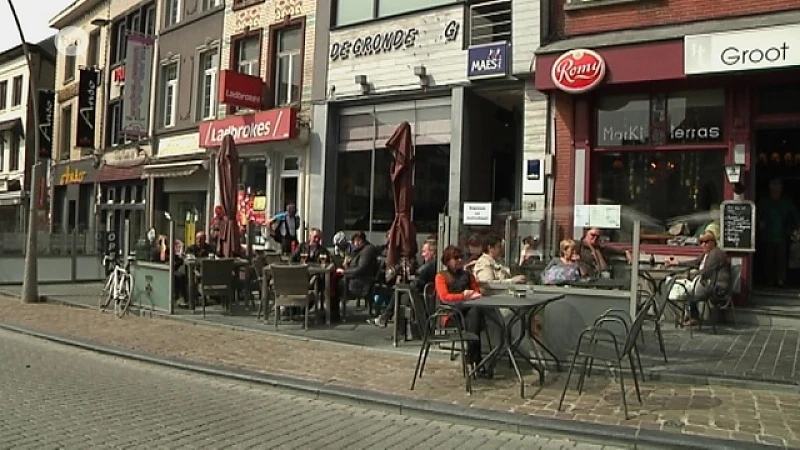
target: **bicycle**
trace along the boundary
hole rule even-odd
[[[129,272],[130,262],[134,259],[128,256],[124,265],[119,265],[119,258],[109,255],[105,255],[103,259],[103,266],[106,267],[109,263],[113,263],[113,267],[110,271],[108,278],[101,293],[100,304],[101,311],[105,311],[113,300],[114,304],[114,312],[116,316],[121,318],[128,310],[131,302],[132,286],[132,278]]]

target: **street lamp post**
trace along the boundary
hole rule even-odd
[[[25,131],[26,139],[30,136],[32,130],[34,138],[34,146],[33,159],[30,172],[29,189],[29,215],[28,220],[23,283],[21,297],[22,303],[33,303],[39,300],[38,294],[37,253],[37,230],[39,186],[39,159],[40,143],[38,109],[38,94],[34,72],[33,63],[19,18],[12,0],[8,0],[8,4],[16,24],[28,69],[29,97],[28,105],[33,109],[33,113],[28,116],[33,118],[33,127],[27,126]]]

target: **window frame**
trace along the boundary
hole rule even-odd
[[[222,4],[222,0],[202,0],[201,9],[203,11],[209,11],[214,9],[218,7]]]
[[[22,106],[23,91],[24,87],[23,75],[18,75],[14,77],[13,76],[11,89],[12,93],[11,98],[11,108]]]
[[[126,19],[122,19],[113,24],[113,29],[112,33],[114,37],[114,46],[111,65],[115,65],[124,61],[126,54],[127,37],[129,33]]]
[[[283,23],[271,25],[269,29],[268,54],[268,65],[267,69],[268,73],[267,83],[268,87],[268,97],[272,106],[296,105],[302,100],[303,83],[304,81],[305,63],[306,21],[306,16],[302,16]],[[278,44],[280,33],[292,29],[299,29],[300,33],[300,45],[297,57],[300,61],[299,93],[298,98],[288,103],[280,103],[277,98],[278,92],[277,86],[278,80]]]
[[[219,70],[219,59],[221,55],[220,47],[215,46],[202,49],[198,54],[198,62],[199,60],[197,75],[196,109],[195,114],[196,121],[216,119],[219,105],[218,102]],[[210,58],[215,56],[217,59],[217,64],[212,64],[211,68],[205,68],[206,58]],[[205,78],[211,76],[209,98],[205,97],[205,91],[207,86]],[[208,114],[204,114],[207,106],[209,110]]]
[[[7,79],[0,81],[0,111],[6,110],[8,106],[8,96],[9,84]]]
[[[122,131],[123,99],[121,95],[120,97],[108,103],[108,118],[106,132],[106,147],[116,147],[123,144],[124,142]]]
[[[86,64],[87,67],[99,67],[99,57],[100,31],[96,30],[89,34],[88,45],[87,43]]]
[[[10,134],[11,138],[9,139],[10,143],[9,152],[9,164],[8,171],[11,172],[20,170],[20,157],[23,153],[22,146],[25,141],[20,135],[20,134],[12,131]]]
[[[179,89],[180,68],[178,60],[171,60],[163,63],[161,67],[161,75],[162,83],[160,109],[161,121],[160,126],[163,128],[172,128],[176,126],[178,118],[177,109],[178,105]],[[173,79],[167,79],[167,74],[174,66],[175,76]],[[167,103],[168,95],[171,95],[170,101]]]
[[[181,13],[182,4],[181,0],[168,0],[165,2],[164,21],[164,28],[171,27],[180,23],[182,18]]]
[[[7,141],[5,137],[5,132],[0,132],[0,172],[4,172],[5,170],[6,143]]]
[[[232,10],[235,11],[253,6],[262,3],[266,2],[266,0],[233,0]]]
[[[144,21],[143,34],[150,36],[155,36],[157,27],[156,24],[157,20],[156,9],[156,4],[150,4],[145,8],[144,13]]]
[[[229,53],[229,63],[228,67],[237,72],[239,72],[239,46],[240,42],[250,38],[258,37],[258,62],[255,76],[263,79],[261,72],[262,61],[263,57],[264,33],[264,28],[258,28],[230,36],[230,42],[231,50]],[[235,106],[228,105],[226,108],[228,114],[232,114],[236,112],[238,108]]]
[[[77,59],[76,55],[64,54],[64,77],[63,81],[65,84],[74,81],[77,67]]]
[[[59,120],[60,124],[59,135],[59,154],[62,159],[71,159],[71,152],[74,147],[72,131],[73,121],[74,123],[73,111],[73,107],[71,103],[62,107],[60,111],[60,116]],[[69,112],[69,121],[64,120],[66,112]]]
[[[441,0],[442,3],[431,5],[418,9],[397,13],[384,15],[380,15],[380,3],[383,1],[395,2],[401,0],[373,0],[373,14],[371,18],[341,25],[338,24],[338,6],[341,0],[332,0],[331,5],[330,30],[361,25],[375,21],[401,17],[406,15],[417,14],[458,4],[464,4],[466,0]]]

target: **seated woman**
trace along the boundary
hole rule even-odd
[[[438,299],[445,304],[458,304],[465,317],[464,329],[479,335],[483,328],[484,320],[483,311],[479,308],[471,308],[465,302],[481,298],[480,288],[475,277],[464,269],[463,254],[458,247],[451,245],[443,250],[442,262],[445,267],[443,271],[437,274],[435,278],[435,289]],[[465,356],[467,363],[474,367],[481,361],[481,342],[469,342]],[[478,370],[477,375],[484,377],[490,376],[490,372],[483,367]]]
[[[509,268],[501,263],[500,260],[504,253],[504,246],[503,241],[499,236],[491,235],[486,238],[484,242],[484,252],[477,261],[474,266],[473,271],[477,280],[483,283],[488,282],[525,283],[525,277],[522,275],[512,276]]]
[[[699,270],[695,276],[681,285],[688,295],[688,313],[683,319],[683,324],[689,326],[697,324],[699,317],[698,302],[707,300],[718,290],[727,291],[730,287],[730,266],[725,252],[717,247],[717,236],[711,232],[705,232],[699,240],[704,253],[696,259],[681,263],[670,258],[666,261],[667,265],[684,266]],[[672,290],[669,295],[672,297]]]
[[[583,275],[579,263],[580,259],[580,255],[578,251],[578,245],[576,241],[572,239],[566,239],[561,241],[559,246],[560,252],[560,257],[552,260],[543,271],[541,275],[541,280],[544,285],[558,285],[580,280]]]

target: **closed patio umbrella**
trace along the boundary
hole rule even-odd
[[[231,135],[226,135],[223,139],[217,157],[217,175],[219,184],[221,205],[223,212],[223,218],[220,226],[217,253],[227,258],[233,257],[239,253],[240,247],[239,227],[237,221],[237,194],[240,174],[239,159],[234,140]]]
[[[414,201],[413,180],[414,159],[411,128],[409,122],[401,122],[386,143],[392,154],[393,159],[390,170],[393,191],[395,214],[388,236],[387,268],[397,264],[401,258],[405,258],[406,263],[416,256],[417,251],[416,238],[416,231],[411,219],[411,210]]]

